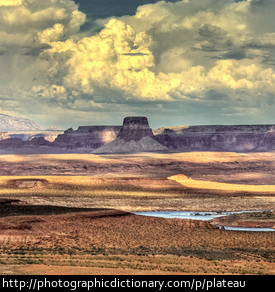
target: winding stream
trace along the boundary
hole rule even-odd
[[[226,216],[232,214],[238,214],[248,212],[257,212],[255,211],[251,211],[229,212],[205,212],[185,211],[150,211],[146,212],[134,212],[135,215],[149,216],[165,218],[173,218],[186,219],[201,220],[205,221],[207,220],[211,220],[215,218]],[[238,227],[224,226],[225,230],[246,231],[275,231],[275,229],[271,228],[258,227],[252,228],[242,227]],[[216,225],[220,227],[222,226]],[[259,212],[261,211],[256,211]]]

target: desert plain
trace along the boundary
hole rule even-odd
[[[0,161],[0,274],[181,274],[275,274],[275,233],[271,231],[234,231],[216,227],[216,224],[246,227],[264,227],[275,228],[275,172],[275,152],[256,153],[213,152],[155,153],[146,152],[133,154],[89,154],[85,153],[57,154],[36,154],[30,155],[2,154]],[[141,216],[133,213],[142,211],[216,211],[255,211],[251,213],[224,217],[210,221],[203,221],[187,219],[171,219]]]

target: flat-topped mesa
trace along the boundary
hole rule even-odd
[[[171,150],[180,151],[232,151],[236,152],[267,151],[275,151],[275,125],[205,125],[203,126],[198,126],[170,127],[160,128],[154,131],[155,139]]]
[[[118,133],[122,126],[80,126],[76,131],[71,128],[65,131],[64,134],[58,136],[53,144],[56,146],[65,149],[76,149],[85,148],[89,149],[94,150],[108,143],[116,138]]]
[[[123,125],[119,133],[118,134],[117,138],[122,139],[126,142],[134,141],[136,142],[140,140],[145,137],[149,137],[154,138],[154,136],[152,130],[149,125],[148,121],[146,117],[126,117],[125,119],[124,117]]]
[[[116,139],[105,145],[95,150],[93,153],[97,154],[102,153],[132,153],[141,152],[162,151],[166,151],[167,148],[155,140],[155,138],[146,117],[125,117],[123,123],[123,125],[118,134]]]

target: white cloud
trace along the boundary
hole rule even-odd
[[[36,37],[36,41],[42,43],[49,43],[57,41],[64,38],[64,25],[59,23],[56,23],[53,27],[45,29],[45,30],[37,32]]]
[[[0,6],[16,6],[22,4],[22,0],[1,0],[0,2]]]
[[[266,68],[257,60],[219,60],[212,58],[210,66],[192,65],[192,61],[184,56],[188,53],[188,49],[177,46],[169,48],[161,54],[157,67],[152,48],[159,43],[151,38],[148,31],[138,33],[130,26],[121,21],[111,19],[100,33],[94,36],[82,39],[77,42],[70,40],[63,42],[51,42],[52,48],[47,50],[43,55],[51,61],[51,68],[55,68],[53,77],[62,76],[61,82],[67,88],[88,94],[95,94],[98,88],[105,88],[120,92],[126,99],[163,100],[172,100],[174,96],[185,98],[190,94],[196,93],[200,98],[206,90],[226,90],[247,91],[250,95],[258,91],[275,94],[275,89],[273,85],[274,73],[272,68]],[[204,24],[199,30],[197,36],[207,36],[209,40],[212,34],[221,36],[221,40],[225,34],[221,28]],[[212,49],[199,48],[205,51],[216,51]],[[63,60],[67,60],[62,67]]]
[[[66,1],[54,0],[48,1],[38,0],[34,1],[26,0],[20,1],[1,1],[0,5],[6,4],[0,8],[0,32],[5,33],[8,39],[14,39],[16,45],[19,34],[25,40],[25,44],[21,40],[21,44],[29,45],[33,44],[33,37],[37,32],[40,37],[47,35],[56,33],[63,25],[65,37],[70,37],[79,32],[80,27],[85,21],[85,16],[82,12],[78,11],[78,6],[71,0]],[[0,41],[5,42],[3,37]],[[7,5],[8,2],[11,5]]]
[[[275,51],[274,32],[260,28],[259,10],[267,12],[264,24],[275,25],[272,14],[275,10],[275,4],[269,1],[266,7],[260,1],[200,0],[169,2],[162,1],[152,4],[140,6],[135,15],[97,21],[103,26],[101,31],[93,35],[84,37],[79,28],[85,21],[85,16],[72,0],[65,1],[57,0],[35,0],[9,1],[0,1],[0,81],[2,96],[9,92],[13,99],[3,99],[0,105],[3,110],[11,110],[12,106],[23,111],[30,111],[27,105],[30,99],[34,100],[34,108],[55,106],[72,111],[103,110],[115,104],[125,104],[128,109],[132,106],[141,107],[151,102],[156,104],[155,108],[165,108],[167,101],[175,110],[193,107],[208,107],[208,101],[224,114],[223,108],[231,109],[233,114],[239,115],[240,109],[252,106],[250,112],[259,111],[261,107],[266,110],[265,104],[254,108],[256,102],[268,103],[273,107],[275,72]]]
[[[57,75],[63,77],[61,81],[67,89],[68,88],[89,94],[93,94],[97,88],[106,88],[118,91],[127,98],[133,96],[137,98],[159,98],[163,99],[167,98],[167,85],[162,84],[151,69],[155,65],[153,56],[150,50],[151,38],[144,32],[138,33],[129,26],[119,20],[112,19],[107,23],[105,28],[98,34],[94,36],[84,38],[76,42],[70,39],[64,42],[50,42],[51,48],[44,52],[44,56],[51,64],[50,78],[56,78]],[[65,60],[64,66],[60,65]]]

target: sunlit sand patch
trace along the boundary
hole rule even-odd
[[[20,195],[29,196],[46,196],[50,195],[59,196],[106,196],[111,195],[118,196],[159,197],[171,196],[171,192],[167,191],[168,192],[152,192],[148,189],[135,191],[132,187],[135,187],[134,183],[130,181],[129,187],[127,184],[123,187],[120,180],[116,180],[111,178],[99,179],[87,176],[0,176],[0,196],[8,196],[13,195],[22,196]],[[153,185],[154,181],[150,184]]]
[[[19,155],[1,155],[1,161],[10,162],[23,162],[28,160],[29,158],[27,156]]]
[[[25,161],[37,161],[37,159],[44,160],[67,160],[102,161],[110,161],[110,159],[118,160],[123,159],[146,159],[150,158],[159,159],[168,159],[183,160],[187,162],[199,163],[228,162],[232,162],[240,160],[244,161],[249,160],[249,161],[260,160],[269,160],[269,161],[274,159],[274,153],[249,153],[221,152],[194,152],[172,153],[155,153],[146,152],[142,153],[136,153],[124,155],[115,154],[101,155],[89,154],[85,153],[51,154],[35,154],[25,155],[7,154],[1,155],[1,160],[4,161],[16,162]]]
[[[176,175],[169,177],[168,178],[168,179],[177,181],[185,187],[190,188],[203,189],[227,191],[240,192],[275,192],[275,185],[246,185],[240,184],[222,183],[218,182],[206,181],[195,180],[186,176],[182,174],[178,174],[180,175]]]

